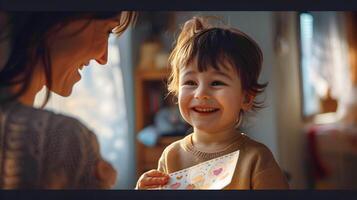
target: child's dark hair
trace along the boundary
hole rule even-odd
[[[248,95],[256,96],[260,93],[262,93],[267,85],[267,83],[261,84],[257,82],[261,71],[263,58],[262,51],[256,42],[244,33],[234,28],[224,28],[212,25],[208,23],[208,18],[195,17],[185,23],[179,36],[175,47],[169,57],[169,63],[171,68],[171,72],[168,83],[168,90],[176,96],[178,92],[179,76],[179,70],[195,62],[196,62],[199,72],[206,71],[210,66],[217,70],[220,70],[219,64],[224,64],[228,61],[231,65],[235,67],[242,84],[242,89]],[[257,102],[255,98],[252,107],[254,110],[263,107],[263,102]]]

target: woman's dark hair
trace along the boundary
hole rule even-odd
[[[46,40],[51,33],[59,30],[71,21],[82,19],[88,19],[87,26],[91,20],[100,19],[110,19],[120,15],[120,25],[114,30],[116,34],[120,34],[126,30],[130,24],[134,23],[137,17],[137,13],[129,11],[119,11],[117,12],[10,12],[6,13],[7,18],[7,22],[0,32],[0,43],[8,39],[10,40],[11,51],[8,59],[3,68],[0,68],[0,91],[3,91],[17,84],[21,84],[20,89],[13,93],[10,93],[0,99],[0,103],[11,101],[16,99],[26,92],[32,79],[34,70],[34,66],[38,61],[42,61],[43,63],[47,88],[46,94],[46,98],[42,106],[46,105],[50,97],[50,92],[52,84],[50,52]]]
[[[261,84],[258,81],[262,66],[263,56],[261,49],[255,41],[247,35],[239,30],[231,27],[222,27],[211,25],[208,21],[211,17],[195,17],[185,23],[179,36],[175,46],[169,58],[171,70],[168,87],[170,93],[177,95],[178,93],[179,70],[191,64],[195,64],[200,72],[206,71],[210,66],[217,70],[220,70],[220,64],[224,65],[226,61],[237,70],[237,74],[240,78],[242,85],[242,89],[249,95],[256,96],[260,93],[262,93],[267,85],[267,83]],[[258,102],[255,98],[252,107],[255,110],[263,107],[263,102]]]

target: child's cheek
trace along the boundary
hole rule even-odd
[[[189,100],[187,96],[179,95],[179,98],[178,96],[179,101],[178,101],[180,113],[183,118],[187,123],[191,124],[190,121],[191,121],[190,118],[190,107]]]
[[[189,116],[189,109],[181,104],[179,104],[179,107],[180,113],[183,118],[186,122],[190,123]]]

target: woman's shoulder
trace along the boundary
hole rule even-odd
[[[53,111],[42,109],[32,107],[21,104],[13,105],[13,108],[9,108],[7,113],[5,113],[10,123],[20,125],[25,127],[29,129],[35,129],[44,131],[65,130],[71,130],[70,132],[86,131],[90,130],[77,119],[72,117],[57,113]],[[64,131],[67,132],[69,131]]]
[[[99,145],[94,133],[90,131],[81,123],[77,119],[46,110],[34,108],[20,104],[15,105],[0,110],[0,117],[4,123],[5,131],[4,130],[5,139],[1,147],[4,152],[17,162],[19,160],[24,160],[24,165],[18,168],[22,172],[16,178],[22,181],[24,177],[31,177],[36,176],[31,184],[38,185],[46,185],[48,180],[52,177],[54,171],[64,173],[60,175],[75,183],[81,180],[91,185],[92,177],[90,176],[82,178],[82,174],[91,174],[86,170],[91,170],[97,160],[100,159]],[[0,162],[10,162],[10,159],[3,158]],[[39,166],[34,169],[26,166]],[[11,171],[12,173],[13,169],[5,169]]]
[[[46,141],[46,143],[57,144],[62,143],[60,144],[66,145],[70,152],[72,148],[92,148],[93,144],[96,149],[98,145],[97,138],[95,134],[76,118],[57,113],[47,110],[32,107],[20,104],[16,104],[14,107],[6,109],[5,112],[1,112],[5,117],[5,133],[9,136],[22,135],[26,135],[26,137],[33,139],[32,144],[38,144],[42,141]]]

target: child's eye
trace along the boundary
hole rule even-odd
[[[210,84],[213,86],[219,86],[226,85],[224,82],[220,81],[214,81]]]
[[[191,80],[184,82],[183,86],[184,85],[187,85],[192,86],[197,84],[193,81]]]

